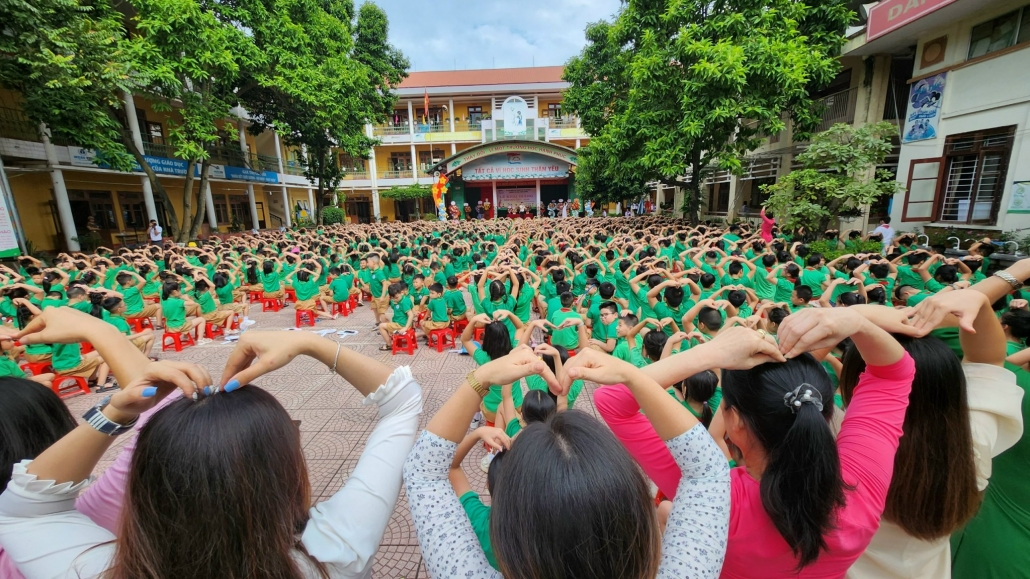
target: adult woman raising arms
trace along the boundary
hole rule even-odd
[[[143,577],[307,578],[370,577],[373,558],[393,510],[400,488],[400,470],[415,437],[422,393],[407,368],[392,369],[323,338],[301,333],[247,332],[231,355],[219,390],[204,370],[196,366],[184,371],[167,363],[151,363],[110,325],[61,307],[46,310],[19,338],[24,342],[89,341],[111,360],[116,377],[129,385],[92,417],[30,462],[16,464],[10,486],[0,498],[0,543],[26,577],[138,578]],[[330,499],[310,508],[310,487],[298,430],[275,398],[258,387],[244,385],[264,373],[280,368],[299,355],[307,355],[336,370],[379,409],[379,420],[349,481]],[[121,525],[116,536],[72,510],[71,502],[113,439],[90,424],[127,425],[176,387],[186,394],[155,414],[140,432],[127,483]]]

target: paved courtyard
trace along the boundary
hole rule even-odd
[[[254,383],[274,394],[299,424],[315,503],[329,498],[343,485],[352,471],[376,422],[374,409],[361,406],[361,396],[342,377],[330,375],[329,368],[310,358],[303,357],[284,368],[260,378]],[[348,317],[318,322],[314,330],[330,328],[356,330],[360,334],[343,338],[334,334],[328,339],[339,339],[345,346],[394,366],[409,365],[423,388],[424,409],[420,424],[422,428],[476,364],[469,357],[420,346],[413,356],[377,351],[382,341],[373,328],[371,311],[366,305]],[[424,568],[403,488],[394,515],[387,529],[375,561],[373,578],[424,579],[430,577]],[[219,339],[210,344],[157,354],[160,358],[189,361],[206,367],[216,379],[220,376],[226,360],[234,345]],[[256,330],[283,330],[294,326],[294,309],[288,307],[276,313],[253,310]],[[488,503],[485,474],[477,466],[485,451],[479,445],[466,458],[465,469],[472,485]],[[74,415],[79,416],[104,396],[93,394],[71,397],[65,401]],[[595,384],[588,383],[575,408],[596,415],[592,401]],[[97,475],[109,465],[130,437],[119,438],[99,464]]]

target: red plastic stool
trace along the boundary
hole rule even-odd
[[[332,315],[341,314],[345,317],[349,316],[352,310],[352,307],[349,300],[341,302],[329,302],[330,308],[329,313]]]
[[[358,299],[356,295],[352,295],[348,298],[347,302],[349,305],[351,311],[353,312],[358,306]]]
[[[403,333],[393,335],[392,344],[392,354],[396,355],[398,351],[405,351],[410,355],[414,355],[414,350],[417,349],[416,336],[413,328]]]
[[[240,327],[241,319],[241,315],[235,314],[232,321],[230,325],[230,329],[234,330],[238,330]]]
[[[160,297],[148,297],[144,296],[143,299],[145,303],[161,304],[160,303]]]
[[[296,293],[294,289],[285,289],[285,296],[283,300],[285,304],[285,302],[289,302],[296,303],[297,299],[296,297]]]
[[[432,348],[435,338],[435,345],[438,352],[443,352],[444,347],[449,346],[453,348],[456,347],[454,331],[449,328],[443,328],[441,329],[431,330],[428,337],[428,345]]]
[[[80,342],[80,354],[86,354],[95,350],[91,343],[87,342]]]
[[[125,318],[127,323],[132,326],[134,333],[142,332],[144,328],[148,328],[153,329],[153,325],[150,318]]]
[[[367,302],[372,301],[372,295],[368,292],[364,292],[363,290],[362,295],[362,300]]]
[[[92,393],[85,378],[80,377],[55,375],[51,383],[51,389],[62,399],[81,394],[90,394]],[[66,384],[71,380],[71,384]]]
[[[257,303],[263,299],[263,292],[259,291],[255,292],[247,292],[248,300],[251,303]]]
[[[224,336],[224,330],[223,326],[210,323],[205,324],[205,329],[204,334],[206,339],[213,339],[218,336]]]
[[[277,313],[284,305],[283,300],[276,298],[261,298],[262,306],[262,312],[271,310]]]
[[[452,322],[452,328],[456,336],[460,336],[469,323],[467,319],[459,319]]]
[[[473,340],[477,342],[482,343],[483,338],[485,333],[485,328],[476,328],[474,331]]]
[[[196,345],[191,332],[188,331],[184,333],[173,333],[165,332],[162,337],[162,352],[172,348],[177,352],[182,351],[184,344],[187,346]]]
[[[26,362],[20,365],[21,369],[33,376],[49,373],[54,371],[50,362],[40,362],[34,363],[30,362]]]
[[[314,311],[302,310],[295,310],[295,327],[300,328],[303,324],[307,324],[311,326],[315,326],[315,319],[317,316]]]
[[[428,315],[428,310],[424,310],[420,312],[419,312],[416,318],[415,324],[420,325],[422,321],[424,321]]]

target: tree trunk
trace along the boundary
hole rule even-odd
[[[185,177],[186,181],[183,188],[183,226],[176,237],[176,242],[187,242],[189,239],[189,230],[188,225],[192,217],[193,197],[193,184],[195,180],[194,174],[196,164],[196,160],[189,160],[187,164],[186,175]]]
[[[203,159],[201,169],[200,192],[198,200],[198,208],[189,230],[189,240],[197,239],[198,234],[206,216],[207,205],[206,200],[206,195],[209,179],[210,159]]]
[[[180,229],[179,223],[175,209],[163,185],[141,152],[136,146],[134,140],[125,131],[121,131],[121,139],[128,152],[133,155],[137,162],[141,167],[151,183],[152,189],[156,199],[161,203],[165,210],[165,215],[168,220],[166,224],[169,231],[169,237],[176,238],[179,234]]]
[[[683,207],[684,215],[692,226],[696,226],[699,222],[700,194],[701,151],[694,151],[691,155],[691,174],[690,179],[686,184]]]

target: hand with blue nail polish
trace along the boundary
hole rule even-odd
[[[187,398],[199,399],[199,392],[213,382],[209,373],[198,365],[183,362],[161,361],[148,364],[142,376],[128,385],[122,390],[112,396],[110,404],[120,413],[126,416],[136,416],[152,408],[161,400],[176,389],[180,389]]]

